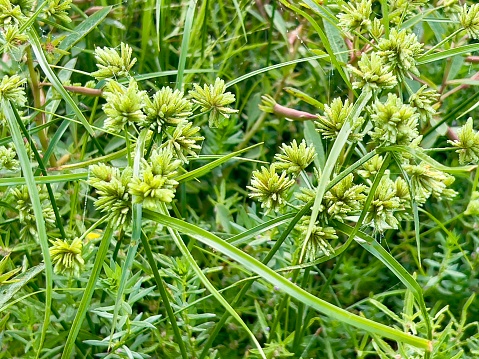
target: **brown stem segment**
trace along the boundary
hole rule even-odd
[[[37,73],[36,73],[33,62],[33,56],[31,48],[27,48],[26,52],[27,56],[27,64],[29,72],[30,77],[30,81],[32,92],[34,99],[34,107],[37,109],[41,109],[45,101],[45,99],[38,81]],[[39,139],[44,152],[48,149],[49,142],[46,134],[46,130],[42,130],[38,132]],[[46,123],[45,113],[39,111],[35,118],[36,126],[40,126]],[[56,156],[52,153],[49,160],[50,166],[55,167],[57,166],[56,161]]]

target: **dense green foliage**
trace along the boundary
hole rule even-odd
[[[0,131],[0,358],[426,358],[475,358],[479,356],[478,289],[479,139],[476,104],[478,100],[479,5],[446,0],[263,1],[147,0],[112,3],[59,0],[0,0]]]

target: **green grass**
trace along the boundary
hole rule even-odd
[[[0,5],[2,52],[0,94],[0,358],[374,358],[476,358],[479,354],[477,281],[479,134],[463,126],[470,116],[477,129],[477,66],[479,10],[431,1],[412,1],[405,8],[392,1],[337,1],[156,0],[76,3],[62,10],[57,1],[47,0],[29,11],[27,1],[21,3],[23,17]],[[156,109],[158,92],[167,85],[172,91],[163,97],[177,102]],[[411,100],[424,84],[438,95],[427,93],[420,106]],[[383,62],[375,69],[366,69],[365,58],[375,52]],[[102,63],[113,76],[98,76],[102,56],[98,48],[109,51]],[[6,24],[14,24],[21,36],[8,42],[5,34],[13,29]],[[398,30],[417,35],[418,50],[415,39],[395,37]],[[459,156],[452,141],[461,140],[465,149]],[[120,53],[120,44],[130,45],[132,56]],[[384,71],[378,78],[359,75],[368,71]],[[461,21],[461,11],[470,11],[471,23]],[[319,115],[315,121],[299,117],[305,113]],[[285,158],[305,166],[296,171]],[[309,150],[297,149],[304,138]],[[400,43],[388,48],[387,39]],[[298,119],[283,118],[286,111]],[[399,47],[403,57],[394,57]]]

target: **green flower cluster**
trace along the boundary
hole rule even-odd
[[[469,118],[464,126],[459,129],[457,133],[458,139],[453,141],[449,140],[448,142],[458,149],[456,151],[459,155],[459,164],[472,163],[479,164],[479,132],[473,130],[473,122],[472,118]]]
[[[132,179],[133,173],[132,169],[128,167],[121,171],[117,168],[101,164],[90,166],[90,175],[88,183],[95,188],[99,197],[95,202],[96,208],[105,213],[114,226],[119,227],[127,225],[131,222],[131,195],[128,190],[128,186]]]
[[[26,240],[30,238],[37,239],[37,219],[34,213],[30,196],[26,185],[11,189],[11,198],[10,202],[13,203],[18,213],[19,222],[22,226],[20,233],[20,238]],[[55,216],[53,208],[49,200],[48,192],[45,186],[40,186],[38,189],[39,196],[42,207],[42,211],[45,223],[47,228],[52,229],[54,226],[55,220]]]
[[[131,211],[132,203],[142,203],[145,208],[153,209],[157,209],[159,202],[171,202],[174,197],[176,188],[178,184],[174,179],[181,164],[180,160],[174,158],[173,152],[166,146],[165,148],[153,150],[149,160],[142,159],[139,176],[133,176],[133,171],[130,166],[121,171],[117,168],[105,165],[105,164],[94,165],[90,167],[91,174],[88,183],[96,189],[98,198],[95,202],[96,208],[107,214],[109,219],[118,227],[130,224],[131,218]]]
[[[419,72],[416,66],[416,60],[421,54],[423,45],[418,42],[416,35],[405,30],[398,30],[395,28],[391,29],[388,39],[382,38],[379,42],[378,46],[379,50],[378,54],[382,57],[386,58],[386,64],[390,66],[392,70],[396,72],[397,74],[409,76],[409,72],[413,73],[414,75],[419,76]]]
[[[456,196],[457,193],[453,190],[448,188],[454,181],[454,177],[434,168],[427,163],[423,162],[418,165],[407,164],[402,166],[410,178],[412,191],[415,199],[419,204],[425,203],[428,198],[432,196],[438,199],[450,199]]]
[[[71,242],[59,239],[53,240],[50,241],[52,245],[49,250],[52,262],[54,265],[54,272],[71,276],[79,277],[80,273],[84,266],[84,260],[82,256],[83,242],[78,238],[74,238]]]
[[[403,103],[401,99],[395,94],[389,93],[386,102],[382,103],[379,99],[370,107],[371,121],[374,127],[373,131],[369,132],[372,142],[378,145],[388,146],[391,145],[410,145],[419,135],[417,130],[419,115],[414,107]]]
[[[0,170],[4,169],[10,171],[17,171],[20,169],[20,165],[19,161],[15,158],[16,156],[16,151],[11,147],[0,146]]]
[[[353,108],[353,104],[347,99],[343,103],[340,98],[334,98],[330,105],[324,104],[324,116],[318,116],[318,120],[315,123],[316,129],[325,139],[334,140],[339,133],[342,127],[348,118]],[[352,124],[353,129],[361,126],[364,120],[364,117],[359,117],[354,124]],[[353,133],[350,134],[350,140],[361,140],[362,135]]]
[[[375,52],[374,52],[369,55],[365,53],[362,54],[361,58],[358,62],[358,68],[348,64],[348,69],[359,79],[352,84],[354,88],[367,89],[375,90],[392,88],[397,85],[397,78],[393,73],[390,65],[386,64],[384,57]]]
[[[249,196],[257,200],[261,203],[261,207],[266,209],[266,214],[272,211],[278,211],[285,207],[289,189],[294,185],[295,181],[287,175],[286,171],[282,171],[280,175],[277,173],[275,165],[271,165],[269,168],[262,166],[261,170],[257,170],[253,172],[253,177],[251,181],[251,186],[246,187],[251,191]]]
[[[148,161],[142,160],[140,175],[139,177],[134,176],[129,184],[129,192],[133,197],[133,203],[142,203],[145,208],[153,209],[157,209],[159,202],[171,202],[175,195],[176,187],[179,183],[173,179],[177,174],[177,170],[181,164],[180,160],[174,159],[172,151],[167,146],[165,148],[153,151]]]

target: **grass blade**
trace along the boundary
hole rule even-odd
[[[387,326],[353,314],[335,306],[312,295],[269,268],[249,255],[234,247],[217,236],[187,222],[174,218],[150,211],[144,209],[144,217],[190,236],[237,261],[249,270],[259,275],[265,280],[278,287],[284,292],[326,315],[341,322],[390,339],[409,344],[413,346],[431,351],[432,349],[432,342],[426,339],[420,338]]]
[[[195,9],[197,0],[190,0],[188,6],[186,16],[182,42],[180,50],[180,54],[178,66],[178,71],[176,83],[176,87],[181,91],[183,84],[183,79],[185,66],[188,55],[189,44],[190,40],[190,36],[193,23]]]
[[[52,302],[53,274],[53,269],[49,251],[49,247],[42,207],[28,154],[27,154],[20,128],[19,127],[17,121],[22,121],[17,116],[12,107],[10,101],[2,100],[2,107],[11,132],[13,142],[17,153],[28,190],[34,214],[36,218],[36,223],[38,238],[41,248],[45,265],[46,289],[46,294],[45,313],[41,333],[40,341],[36,357],[38,358],[43,345],[48,327],[50,323],[51,306]]]

